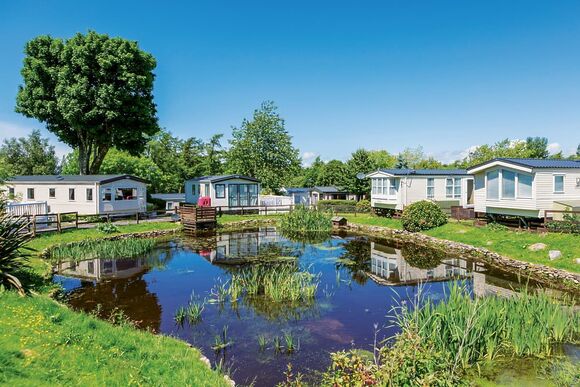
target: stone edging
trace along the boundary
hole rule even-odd
[[[413,233],[403,230],[393,229],[377,226],[371,226],[349,223],[347,227],[348,231],[358,232],[371,235],[384,237],[386,236],[417,243],[421,243],[456,254],[484,262],[494,267],[515,272],[523,272],[528,275],[533,279],[549,286],[576,293],[580,293],[580,275],[563,270],[554,268],[539,264],[525,262],[503,256],[490,250],[462,243],[436,238],[420,233]]]

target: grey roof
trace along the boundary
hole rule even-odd
[[[518,158],[496,158],[474,166],[468,169],[476,168],[496,161],[501,161],[514,164],[531,168],[580,168],[580,160],[551,159]]]
[[[288,194],[297,193],[308,193],[312,191],[312,188],[293,187],[287,187],[289,188],[284,188],[284,189]]]
[[[13,183],[23,182],[24,183],[50,183],[52,182],[57,183],[61,182],[76,183],[98,183],[103,184],[119,180],[129,179],[145,183],[148,183],[148,181],[134,176],[125,174],[118,175],[114,175],[109,175],[27,175],[15,176],[5,180],[6,182]]]
[[[468,175],[467,170],[463,169],[379,169],[379,171],[385,173],[390,174],[396,176],[406,176],[410,175],[425,176],[441,175],[445,176],[454,175]]]
[[[346,193],[349,191],[348,190],[342,187],[332,186],[315,186],[313,189],[322,193]]]
[[[240,179],[252,181],[259,182],[259,180],[254,178],[238,174],[232,174],[228,175],[214,175],[198,177],[187,180],[187,181],[192,182],[209,182],[214,183],[226,180],[235,179]]]
[[[153,198],[158,199],[166,201],[184,201],[185,199],[185,193],[157,193],[155,194],[151,194],[152,199]]]

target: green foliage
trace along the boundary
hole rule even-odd
[[[284,121],[279,115],[273,102],[267,100],[254,112],[252,120],[243,119],[241,127],[233,129],[231,144],[227,157],[227,168],[229,172],[250,176],[259,179],[263,189],[273,192],[276,192],[290,180],[299,169],[300,163],[298,150],[292,144],[292,140],[284,125]]]
[[[415,202],[405,208],[402,213],[401,220],[403,228],[408,231],[415,232],[426,230],[440,226],[447,223],[447,216],[439,206],[433,202],[424,200],[422,201]]]
[[[559,221],[551,221],[546,224],[546,226],[550,231],[574,234],[580,234],[580,215],[577,215],[570,212],[564,212],[563,215],[563,219]]]
[[[96,226],[96,229],[100,232],[106,234],[118,233],[119,232],[119,228],[114,224],[110,222],[105,222],[107,223],[101,223]]]
[[[156,239],[134,238],[129,239],[107,240],[88,240],[55,246],[49,249],[48,254],[49,259],[54,262],[68,261],[72,260],[77,261],[100,258],[103,259],[114,259],[135,257],[146,253],[154,248],[157,242]]]
[[[347,180],[345,185],[349,192],[359,195],[370,195],[371,183],[369,178],[360,179],[356,176],[361,173],[366,174],[376,169],[376,167],[372,160],[370,152],[361,148],[352,153],[351,157],[347,162]]]
[[[282,231],[286,231],[296,233],[326,232],[330,232],[332,228],[332,221],[331,223],[332,214],[322,210],[312,209],[302,206],[297,206],[294,210],[281,217],[279,224]]]
[[[32,238],[32,234],[28,230],[28,225],[24,218],[12,216],[0,209],[0,287],[16,288],[22,294],[24,294],[25,289],[18,277],[23,270],[28,267],[28,249],[24,247]],[[2,202],[3,198],[0,198],[0,202]]]
[[[34,38],[26,44],[24,64],[21,72],[24,82],[17,95],[16,111],[45,123],[48,129],[62,141],[79,151],[79,169],[81,174],[97,174],[108,151],[113,147],[136,154],[144,150],[149,137],[159,130],[152,94],[156,62],[152,55],[141,50],[136,42],[102,35],[90,30],[87,34],[79,33],[67,40],[53,38],[47,35]]]
[[[419,296],[411,310],[403,308],[398,317],[398,325],[404,329],[416,328],[420,337],[431,342],[436,350],[453,356],[453,369],[463,369],[481,360],[491,360],[502,354],[521,356],[548,356],[552,354],[555,343],[572,342],[579,338],[580,330],[580,314],[571,306],[566,303],[555,300],[544,292],[533,294],[525,291],[510,298],[492,296],[474,299],[464,286],[454,283],[450,288],[447,302],[423,301]]]
[[[362,199],[356,203],[356,207],[357,211],[362,212],[370,212],[371,210],[371,204],[370,200],[364,199]]]
[[[485,144],[471,150],[468,156],[460,162],[456,163],[456,167],[467,167],[482,163],[491,159],[500,157],[525,158],[545,158],[549,157],[547,146],[548,142],[547,138],[541,137],[528,137],[525,141],[505,139],[497,142],[491,145]]]
[[[508,227],[499,223],[495,222],[493,222],[486,224],[486,228],[492,231],[508,231],[509,229]]]
[[[305,270],[299,270],[295,263],[284,263],[282,264],[260,265],[251,265],[243,267],[233,273],[228,290],[231,298],[235,300],[243,295],[250,298],[259,297],[263,297],[271,302],[280,303],[287,302],[292,303],[312,301],[315,297],[319,282],[319,276],[311,273]]]
[[[4,139],[2,146],[0,146],[0,164],[3,171],[1,172],[7,176],[24,175],[50,175],[58,173],[58,159],[56,155],[54,146],[50,145],[48,138],[42,138],[39,130],[35,130],[27,137]]]
[[[407,329],[396,337],[396,341],[392,347],[386,346],[375,348],[376,359],[362,356],[361,351],[353,350],[347,352],[343,351],[331,354],[332,365],[323,375],[323,386],[352,386],[375,385],[402,386],[442,386],[463,385],[458,376],[450,373],[450,360],[448,356],[441,352],[436,351],[432,345],[421,337],[413,330]]]
[[[382,168],[394,168],[397,162],[397,157],[385,150],[373,150],[369,152],[370,158],[373,164],[375,169]]]

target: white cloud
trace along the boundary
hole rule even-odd
[[[308,152],[303,152],[302,157],[302,162],[303,166],[307,167],[311,165],[314,160],[319,156],[319,154],[314,152],[310,152],[306,151]]]
[[[465,158],[480,145],[473,145],[463,150],[454,150],[437,152],[432,156],[436,159],[446,164],[451,163],[457,160],[461,160]]]
[[[556,142],[555,142],[547,145],[547,149],[550,155],[551,154],[555,154],[563,150],[560,144]]]

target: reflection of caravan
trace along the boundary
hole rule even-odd
[[[371,242],[371,265],[372,279],[382,284],[394,285],[433,281],[439,281],[454,278],[468,277],[467,261],[460,259],[449,259],[443,260],[441,264],[432,269],[422,269],[411,266],[404,258],[400,249],[395,248]]]
[[[127,278],[139,273],[146,269],[143,258],[137,259],[119,259],[115,260],[105,259],[95,259],[78,262],[73,261],[60,263],[57,270],[64,275],[75,277],[90,279],[98,281],[103,279],[120,278]]]
[[[200,252],[200,254],[213,263],[225,260],[229,258],[236,258],[253,257],[258,256],[265,247],[272,244],[277,244],[282,240],[275,228],[267,227],[253,233],[246,232],[223,234],[217,236],[215,249]]]

